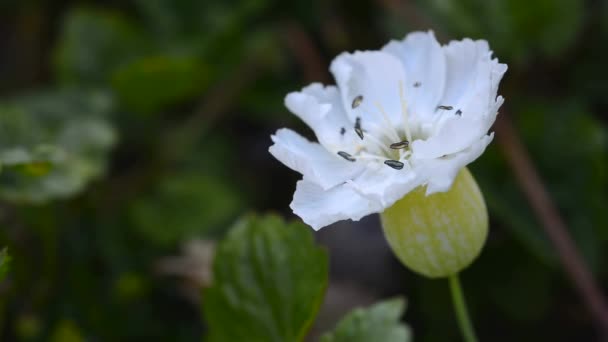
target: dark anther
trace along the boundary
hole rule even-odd
[[[460,116],[462,115],[462,111],[460,109],[456,111],[455,114],[455,115]]]
[[[336,153],[338,154],[338,155],[347,160],[353,162],[357,160],[348,153],[343,151],[340,151]]]
[[[395,143],[392,143],[390,146],[391,149],[403,149],[408,147],[409,145],[409,141],[405,140]]]
[[[418,81],[414,83],[413,86],[417,88],[421,86],[421,82]]]
[[[357,134],[362,141],[364,138],[363,129],[362,131],[361,125],[361,121],[360,117],[357,117],[355,123],[354,129]]]
[[[441,105],[437,107],[437,109],[448,110],[452,110],[453,108],[454,107],[450,106]]]
[[[346,130],[343,126],[340,130],[340,134],[343,135],[346,133]]]
[[[384,163],[385,164],[397,170],[401,170],[404,166],[405,165],[401,162],[394,160],[385,160]]]
[[[353,99],[351,107],[354,109],[358,107],[362,102],[363,101],[363,97],[362,95],[358,95]]]

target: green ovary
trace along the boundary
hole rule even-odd
[[[430,278],[446,277],[456,273],[467,267],[479,254],[486,240],[488,229],[488,216],[486,206],[479,187],[468,169],[462,168],[449,191],[425,196],[426,187],[420,187],[411,192],[381,214],[382,224],[386,238],[393,251],[402,263],[414,271]]]

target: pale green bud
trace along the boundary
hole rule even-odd
[[[414,271],[430,278],[446,277],[459,272],[468,266],[479,254],[486,240],[488,229],[488,216],[486,206],[479,187],[468,169],[462,168],[449,191],[425,196],[425,187],[420,187],[411,192],[381,214],[382,224],[386,238],[393,251],[402,263]]]

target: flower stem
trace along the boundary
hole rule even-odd
[[[454,308],[457,318],[459,326],[463,336],[464,342],[477,342],[477,339],[467,311],[466,305],[463,293],[458,274],[457,273],[448,277],[449,284],[453,302]]]

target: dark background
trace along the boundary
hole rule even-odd
[[[500,113],[511,121],[526,150],[514,150],[507,139],[497,139],[471,168],[484,192],[490,212],[490,236],[481,257],[461,275],[469,304],[481,341],[589,341],[598,337],[590,312],[575,290],[513,170],[513,154],[529,156],[583,256],[604,292],[608,294],[608,192],[606,116],[608,109],[608,1],[544,0],[321,1],[233,0],[26,1],[0,0],[0,158],[4,164],[0,179],[0,246],[8,246],[13,259],[10,276],[0,284],[0,340],[5,341],[194,341],[205,336],[205,322],[200,312],[199,289],[207,285],[212,242],[220,238],[236,219],[247,212],[277,212],[294,219],[288,207],[299,176],[273,159],[267,151],[273,131],[285,125],[313,137],[311,132],[282,106],[284,95],[313,81],[333,82],[327,70],[331,59],[344,50],[378,49],[390,39],[401,39],[408,31],[433,29],[442,43],[465,37],[487,39],[496,56],[510,67],[499,91],[507,100]],[[332,281],[314,334],[328,329],[351,307],[402,293],[409,299],[405,319],[412,326],[416,341],[451,341],[459,338],[445,281],[424,279],[403,268],[391,257],[375,215],[358,223],[342,222],[315,234],[330,251]]]

